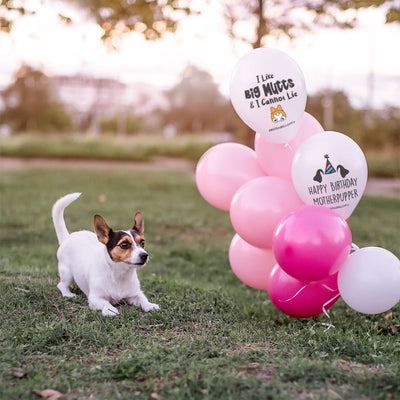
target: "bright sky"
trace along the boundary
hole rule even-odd
[[[163,41],[147,42],[138,34],[126,35],[120,44],[118,53],[110,51],[99,41],[103,31],[94,23],[90,21],[80,12],[57,0],[28,0],[28,7],[37,10],[36,16],[26,16],[19,19],[10,35],[0,33],[0,86],[8,85],[13,74],[23,62],[42,69],[48,75],[84,73],[117,78],[127,83],[144,82],[163,88],[170,87],[178,82],[181,73],[188,64],[193,64],[210,72],[223,93],[228,95],[230,76],[237,61],[251,50],[249,46],[242,43],[233,43],[226,35],[219,1],[213,1],[205,8],[200,16],[192,16],[182,21],[176,35],[168,34]],[[360,22],[358,29],[344,31],[339,29],[321,30],[305,35],[293,42],[271,39],[268,45],[284,51],[294,58],[304,73],[309,94],[327,87],[346,90],[355,104],[363,106],[372,101],[373,105],[381,107],[386,104],[400,107],[400,53],[397,49],[400,41],[400,24],[384,25],[384,13],[372,8],[358,12]],[[369,90],[368,77],[373,70],[375,78],[375,89],[373,99],[369,100]],[[61,23],[58,14],[74,16],[74,24],[69,26]],[[196,0],[200,8],[204,0]]]

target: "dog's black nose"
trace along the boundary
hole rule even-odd
[[[144,264],[146,262],[148,258],[148,254],[146,253],[141,253],[140,256],[141,259]]]

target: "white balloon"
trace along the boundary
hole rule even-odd
[[[367,163],[364,154],[355,141],[340,132],[327,131],[313,135],[302,143],[295,154],[292,164],[292,180],[298,194],[306,204],[327,207],[334,210],[346,219],[351,215],[363,195],[366,186],[368,173]]]
[[[231,101],[235,110],[240,117],[250,128],[274,142],[281,143],[287,143],[295,137],[300,125],[306,102],[307,93],[303,74],[296,62],[284,52],[275,49],[265,48],[257,48],[239,60],[233,73],[231,81],[230,92]]]
[[[347,305],[356,311],[367,314],[375,314],[384,312],[395,306],[400,299],[400,260],[392,253],[385,249],[377,247],[366,247],[352,253],[341,267],[338,274],[338,286],[340,294]]]

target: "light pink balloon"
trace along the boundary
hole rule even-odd
[[[306,282],[298,280],[289,275],[277,264],[273,269],[269,281],[268,292],[271,300],[276,307],[285,314],[298,318],[306,318],[318,315],[332,306],[340,298],[337,283],[337,274],[331,276],[321,281],[310,282]]]
[[[292,181],[291,173],[293,157],[300,146],[307,138],[315,134],[323,132],[323,128],[315,118],[306,112],[305,112],[302,118],[299,130],[293,140],[290,141],[287,145],[270,141],[266,136],[257,133],[255,136],[255,150],[259,163],[267,175],[279,177],[287,180]]]
[[[231,243],[229,250],[229,258],[232,269],[236,276],[245,284],[256,289],[267,290],[269,277],[273,267],[277,263],[271,249],[263,249],[252,246],[242,239],[239,235],[235,235]]]
[[[196,167],[196,181],[198,189],[205,200],[215,207],[224,210],[229,210],[231,201],[234,194],[242,185],[252,179],[266,175],[258,163],[256,155],[254,151],[248,147],[237,143],[222,143],[211,148],[203,154]]]
[[[351,231],[346,221],[333,210],[324,207],[307,205],[297,209],[282,219],[276,230],[273,240],[273,250],[278,263],[287,273],[295,278],[305,281],[318,281],[336,273],[347,258],[350,252],[352,241]]]
[[[232,224],[237,233],[246,241],[253,246],[263,248],[271,248],[273,235],[276,227],[282,218],[290,212],[304,204],[298,196],[292,184],[280,178],[274,177],[261,177],[250,181],[241,187],[235,194],[232,200],[230,212],[230,216]]]

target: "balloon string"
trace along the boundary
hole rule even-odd
[[[330,317],[326,309],[326,306],[333,301],[334,301],[340,297],[340,294],[339,293],[337,294],[332,298],[323,304],[322,309],[324,313],[328,318],[329,320],[330,318]]]
[[[332,288],[325,284],[322,284],[321,286],[332,292],[336,292],[338,290],[333,288]]]
[[[297,291],[291,298],[284,300],[279,301],[283,303],[286,302],[290,301],[292,300],[302,292],[308,285],[305,285]]]

